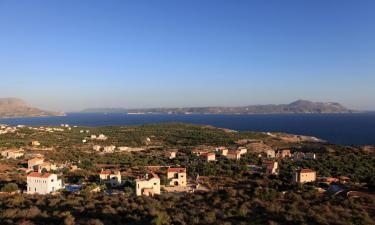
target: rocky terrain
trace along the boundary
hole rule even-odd
[[[52,112],[43,110],[30,106],[24,101],[22,99],[14,98],[0,98],[0,118],[6,118],[27,117],[33,117],[54,116],[63,116],[64,114],[65,113],[57,112]]]

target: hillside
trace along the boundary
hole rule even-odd
[[[139,113],[148,113],[171,114],[274,114],[297,113],[350,113],[354,111],[349,109],[338,103],[326,102],[315,102],[304,100],[299,100],[289,104],[271,105],[254,105],[238,107],[198,107],[176,108],[160,108],[138,109],[105,108],[87,109],[83,110],[83,112],[116,112]]]
[[[20,99],[16,98],[0,98],[0,118],[6,118],[27,117],[33,117],[54,116],[63,116],[64,114],[65,113],[56,112],[52,112],[46,111],[30,106],[24,101]]]

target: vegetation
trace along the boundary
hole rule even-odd
[[[229,224],[374,224],[375,212],[374,182],[375,178],[375,151],[365,151],[358,147],[348,147],[319,143],[285,143],[260,133],[246,132],[235,132],[211,127],[182,124],[162,124],[138,126],[91,128],[78,127],[68,131],[50,133],[23,128],[16,134],[3,135],[0,141],[1,147],[29,147],[31,140],[40,140],[42,147],[53,146],[55,150],[42,152],[48,160],[59,162],[75,162],[81,169],[75,171],[63,170],[61,176],[66,183],[82,185],[82,190],[77,192],[62,191],[55,195],[0,194],[0,224]],[[214,162],[204,162],[191,153],[191,149],[209,146],[239,147],[235,142],[241,139],[255,139],[270,143],[278,148],[287,147],[293,151],[312,152],[318,154],[318,160],[303,160],[279,159],[280,172],[278,176],[266,174],[254,169],[249,165],[261,166],[262,160],[257,153],[251,151],[241,157],[238,161],[221,158]],[[134,170],[141,174],[151,165],[186,167],[190,181],[195,181],[198,176],[200,181],[210,191],[190,193],[183,195],[163,195],[152,197],[134,197]],[[318,183],[299,185],[291,183],[292,171],[297,168],[310,168],[316,170],[319,176],[332,177],[349,176],[351,182],[344,188],[368,194],[356,198],[348,196],[346,191],[339,194],[320,193]],[[0,171],[4,173],[0,178],[0,187],[2,192],[12,192],[26,189],[26,174],[16,168],[26,168],[26,159],[15,160],[2,159]],[[98,182],[98,173],[102,168],[118,169],[132,175],[125,177],[125,183],[114,192],[110,192],[110,188]],[[92,151],[93,144],[144,147],[146,151],[130,153],[119,153],[99,155]],[[106,141],[89,140],[87,136],[102,133],[109,137]],[[177,158],[171,159],[165,156],[166,150],[171,148],[178,148]],[[163,184],[168,182],[162,169],[155,172],[159,174]],[[89,141],[85,144],[81,143],[84,138]],[[98,189],[102,190],[97,193],[91,192]]]

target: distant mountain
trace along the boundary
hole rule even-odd
[[[63,116],[64,114],[65,113],[56,112],[52,112],[46,111],[33,107],[29,106],[26,102],[20,99],[16,98],[0,98],[0,118],[6,118],[27,117],[33,117],[54,116]]]
[[[355,111],[346,108],[339,103],[325,102],[313,102],[305,100],[299,100],[289,104],[285,104],[275,105],[271,104],[269,105],[254,105],[239,107],[197,107],[175,108],[160,108],[138,109],[105,108],[100,108],[86,109],[82,112],[102,112],[106,113],[121,112],[135,114],[155,113],[156,114],[276,114],[299,113],[351,113]]]

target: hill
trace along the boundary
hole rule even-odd
[[[26,117],[33,117],[54,116],[63,116],[64,114],[65,113],[57,112],[52,112],[46,111],[30,106],[24,101],[22,99],[14,98],[0,98],[0,118],[5,118]]]
[[[297,113],[351,113],[355,111],[346,108],[339,103],[327,102],[315,102],[304,100],[299,100],[289,104],[285,104],[275,105],[272,104],[268,105],[254,105],[238,107],[197,107],[175,108],[160,108],[138,109],[105,108],[86,109],[82,112],[110,112],[143,113],[173,114],[274,114]]]

